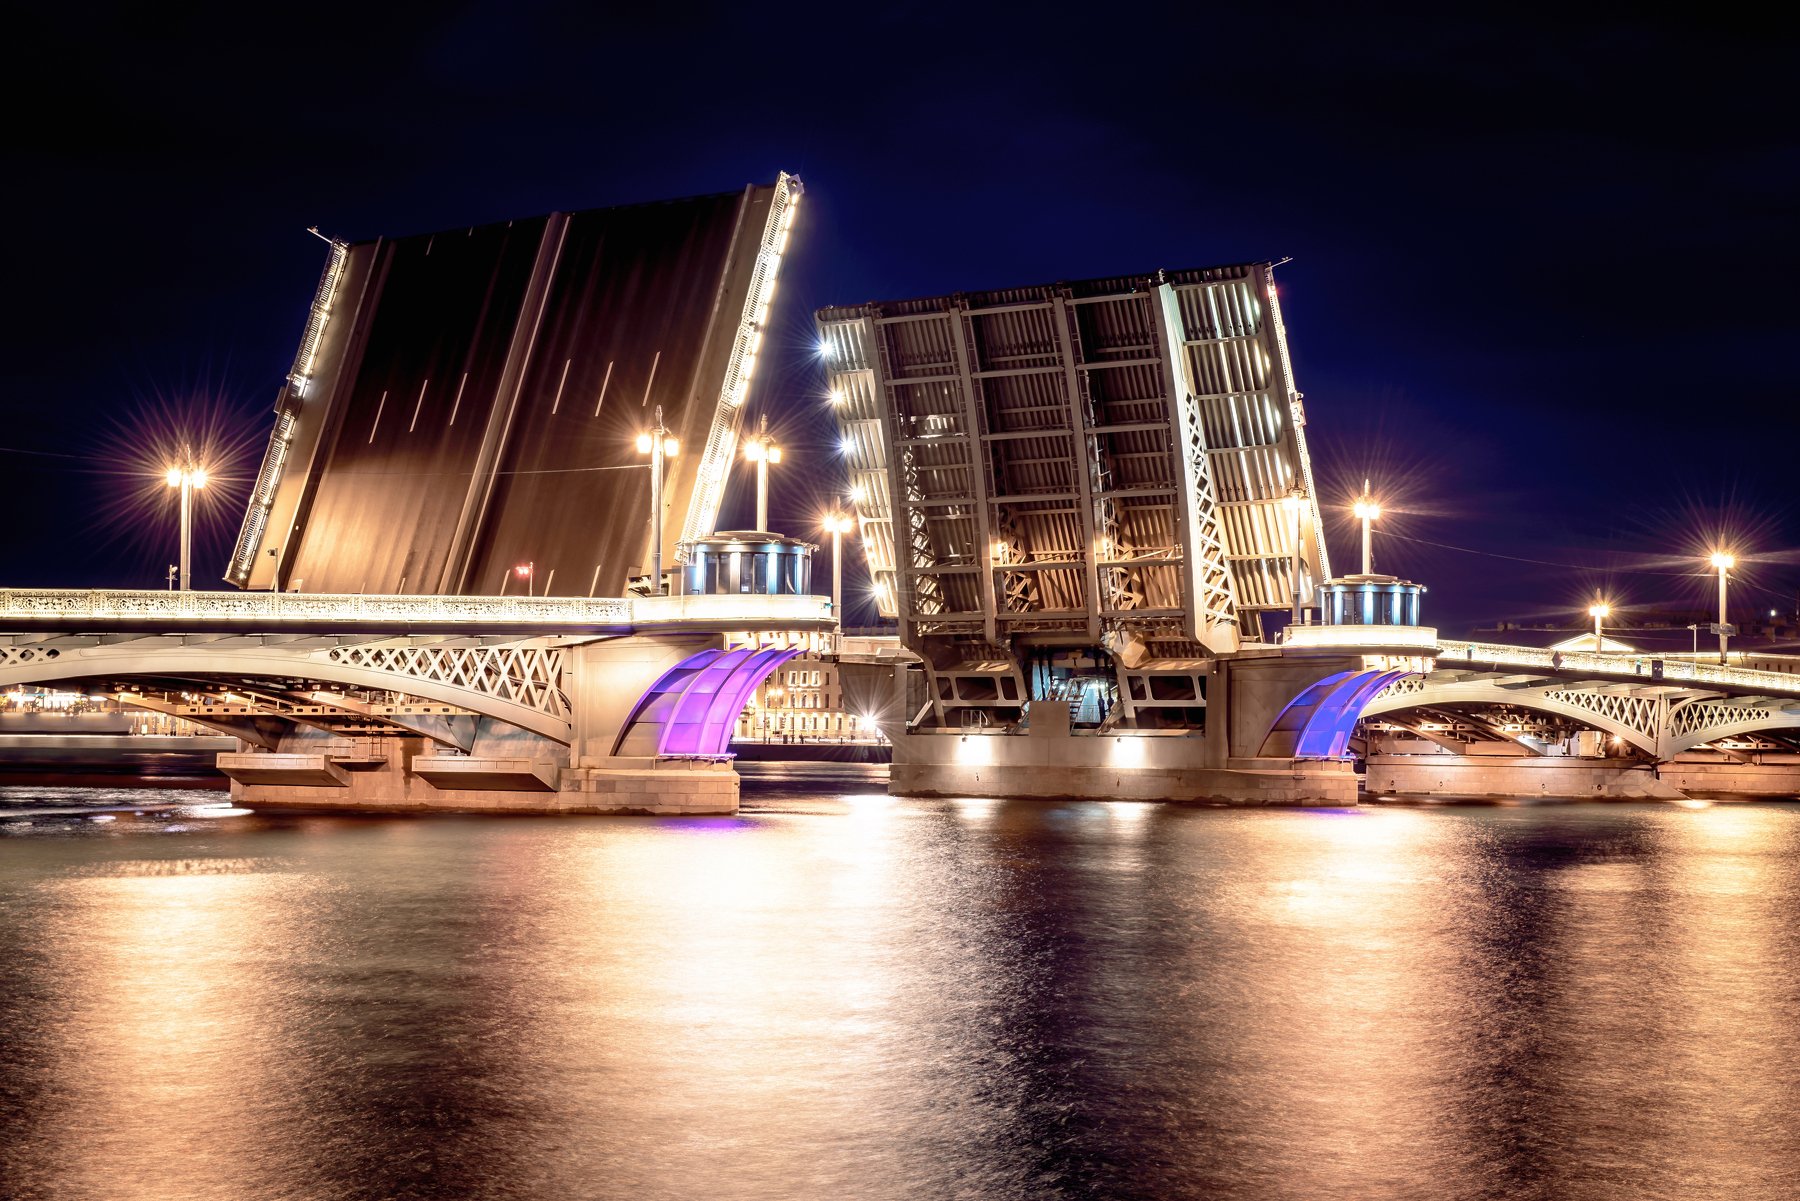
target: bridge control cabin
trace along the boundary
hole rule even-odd
[[[769,532],[723,532],[682,544],[687,560],[681,569],[683,590],[689,595],[714,594],[808,596],[811,584],[811,557],[817,545]]]
[[[1318,609],[1320,623],[1327,625],[1367,625],[1420,626],[1421,599],[1426,587],[1386,575],[1357,575],[1327,581],[1319,588]]]

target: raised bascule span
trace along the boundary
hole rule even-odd
[[[69,685],[191,721],[238,740],[218,763],[243,801],[333,807],[616,813],[735,813],[730,732],[760,681],[797,654],[834,657],[859,694],[890,698],[879,718],[894,747],[893,793],[1326,805],[1356,803],[1361,761],[1370,792],[1575,796],[1794,795],[1800,787],[1800,662],[1757,664],[1452,642],[1422,621],[1422,586],[1385,575],[1333,575],[1272,263],[1258,262],[823,308],[815,326],[869,577],[896,638],[841,637],[832,598],[812,594],[810,543],[773,533],[714,530],[801,193],[788,175],[736,192],[351,243],[333,241],[231,560],[228,592],[0,590],[0,686]],[[633,446],[658,413],[680,449],[658,488]]]
[[[651,565],[650,475],[631,454],[632,441],[659,409],[683,448],[664,474],[663,563],[675,563],[679,543],[713,532],[800,193],[798,180],[784,173],[773,183],[690,199],[571,212],[396,238],[331,244],[294,365],[275,402],[274,426],[225,578],[239,588],[332,593],[490,594],[500,591],[515,564],[531,563],[535,590],[562,596],[617,596]]]

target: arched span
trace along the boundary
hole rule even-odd
[[[41,656],[0,665],[0,689],[13,686],[83,680],[118,682],[176,679],[215,680],[225,687],[248,681],[267,681],[272,687],[297,678],[353,688],[395,692],[455,706],[506,723],[568,746],[573,738],[567,713],[551,713],[480,690],[342,661],[325,654],[283,654],[278,649],[261,647],[225,650],[203,645],[139,649],[134,642],[61,651],[56,657]]]
[[[1672,709],[1662,751],[1665,757],[1670,757],[1721,739],[1744,735],[1800,729],[1800,707],[1766,708],[1711,699],[1688,701]]]
[[[799,654],[798,648],[740,648],[732,650],[706,649],[686,658],[657,679],[640,697],[614,745],[613,754],[627,756],[639,755],[716,757],[728,755],[730,739],[738,717],[756,688],[783,663]]]
[[[1370,699],[1393,682],[1411,673],[1395,669],[1335,673],[1303,689],[1279,714],[1265,738],[1260,752],[1263,757],[1307,758],[1343,758],[1348,752],[1349,740]]]
[[[1602,710],[1569,702],[1556,691],[1510,690],[1489,682],[1471,681],[1435,685],[1428,680],[1422,688],[1413,688],[1387,696],[1374,696],[1361,715],[1367,717],[1419,708],[1456,708],[1469,705],[1502,705],[1512,708],[1564,717],[1582,725],[1616,736],[1650,756],[1660,757],[1655,721],[1644,722],[1643,727],[1623,721]]]

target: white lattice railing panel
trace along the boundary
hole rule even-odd
[[[1419,675],[1408,675],[1395,680],[1370,699],[1372,703],[1383,700],[1393,700],[1406,695],[1421,693],[1427,688],[1426,677]]]
[[[28,646],[0,646],[0,666],[9,666],[54,660],[60,653],[56,648],[44,648]]]
[[[492,647],[458,648],[405,646],[334,647],[328,654],[332,662],[464,689],[517,704],[564,721],[571,719],[571,706],[563,685],[568,653],[560,648],[530,647]]]
[[[1716,701],[1696,701],[1678,706],[1671,711],[1669,721],[1670,733],[1679,738],[1684,738],[1706,730],[1741,726],[1765,722],[1772,725],[1787,724],[1794,720],[1793,715],[1764,707],[1739,705]]]
[[[1546,698],[1593,714],[1615,724],[1642,733],[1648,740],[1655,740],[1660,731],[1663,701],[1653,696],[1642,696],[1626,693],[1609,693],[1566,690],[1559,690],[1546,693]]]

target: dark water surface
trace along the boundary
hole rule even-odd
[[[0,1196],[55,1199],[624,1198],[1789,1198],[1800,1195],[1800,807],[1645,805],[1237,813],[1135,805],[900,801],[878,796],[750,795],[741,819],[374,819],[167,812],[89,821],[93,804],[219,799],[201,794],[43,794],[0,809]]]

